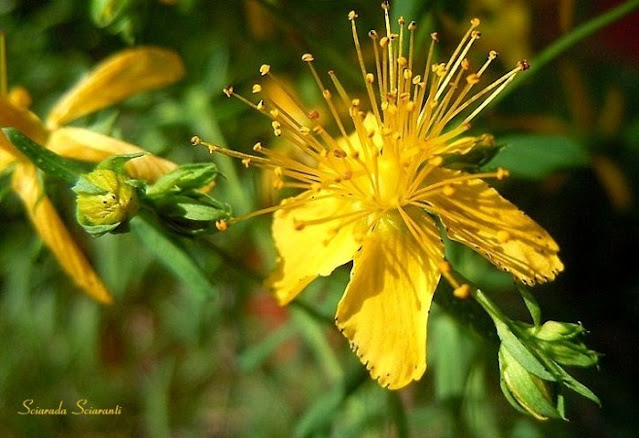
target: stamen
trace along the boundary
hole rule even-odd
[[[4,31],[0,31],[0,97],[5,97],[8,91],[7,78],[8,74],[7,71],[6,48],[6,35]]]

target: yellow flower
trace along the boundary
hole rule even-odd
[[[268,281],[281,305],[287,304],[318,276],[327,276],[337,267],[354,260],[351,278],[337,309],[335,323],[379,385],[398,390],[425,373],[427,320],[434,291],[440,278],[444,252],[436,218],[441,221],[450,239],[464,243],[522,282],[530,285],[551,280],[564,268],[557,255],[559,247],[547,232],[484,182],[483,178],[505,178],[507,171],[472,174],[444,168],[444,154],[465,154],[478,145],[492,145],[492,136],[461,137],[475,116],[527,66],[525,60],[499,79],[476,92],[471,92],[497,54],[493,51],[478,69],[472,69],[466,56],[479,35],[476,18],[447,63],[435,63],[433,54],[438,34],[433,34],[423,75],[416,73],[418,66],[414,64],[414,32],[417,25],[400,19],[398,33],[391,29],[387,2],[383,4],[386,26],[383,36],[371,30],[375,64],[368,70],[357,32],[355,11],[349,14],[357,54],[369,101],[370,113],[363,113],[361,100],[350,98],[334,73],[329,71],[338,99],[324,86],[312,63],[313,55],[305,54],[301,59],[308,63],[341,135],[333,137],[318,123],[317,110],[304,110],[305,118],[296,117],[267,94],[255,105],[228,87],[224,93],[241,99],[271,118],[274,134],[290,141],[304,157],[295,159],[256,143],[254,156],[204,143],[210,150],[242,159],[245,164],[273,169],[276,188],[302,188],[301,194],[284,200],[280,205],[248,214],[229,223],[274,210],[273,234],[279,255],[278,265]],[[349,109],[352,135],[338,114],[338,100]],[[259,72],[275,84],[281,83],[265,64]]]
[[[16,128],[36,142],[65,157],[92,162],[99,162],[113,155],[143,152],[139,147],[83,128],[62,126],[67,123],[86,115],[114,104],[137,93],[169,84],[183,77],[184,69],[181,60],[174,52],[158,48],[146,47],[125,50],[99,64],[56,103],[44,123],[28,109],[31,100],[26,90],[18,87],[7,93],[5,61],[3,48],[0,66],[0,126]],[[61,220],[47,196],[35,165],[17,151],[4,135],[0,132],[0,172],[9,168],[13,170],[11,185],[24,204],[30,219],[43,241],[53,253],[63,269],[81,289],[98,301],[108,303],[112,301],[112,297],[89,263]],[[153,180],[174,168],[175,164],[158,157],[147,155],[128,162],[127,171],[135,178]],[[3,37],[0,45],[5,46]]]

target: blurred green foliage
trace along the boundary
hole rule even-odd
[[[208,299],[193,291],[199,288],[170,270],[171,260],[156,256],[157,230],[144,221],[140,233],[89,238],[74,221],[75,203],[69,184],[50,178],[49,194],[116,298],[116,305],[101,307],[75,289],[34,234],[16,198],[7,193],[8,180],[0,175],[0,436],[42,436],[474,436],[636,436],[632,421],[637,402],[639,287],[632,258],[625,256],[639,244],[639,212],[634,194],[639,193],[639,56],[626,45],[636,40],[637,14],[611,26],[623,30],[616,41],[614,32],[586,40],[529,79],[474,124],[473,133],[490,132],[504,148],[488,165],[510,167],[515,178],[502,183],[501,192],[548,229],[560,244],[567,270],[556,282],[533,291],[550,319],[581,320],[590,331],[591,347],[604,354],[600,372],[578,376],[600,396],[603,407],[570,395],[566,414],[571,422],[537,422],[512,410],[500,392],[496,343],[483,341],[435,306],[429,328],[429,368],[423,380],[398,393],[386,392],[369,379],[333,325],[331,316],[349,275],[346,267],[310,286],[295,306],[279,309],[260,286],[274,259],[267,217],[241,223],[220,234],[194,240],[181,238],[161,243],[175,245],[196,262],[213,291]],[[40,115],[94,63],[131,44],[158,45],[176,50],[184,59],[188,76],[175,86],[137,96],[77,123],[126,140],[181,164],[214,161],[223,177],[217,179],[216,195],[240,214],[270,203],[273,195],[260,187],[260,172],[190,145],[194,133],[211,142],[247,151],[257,140],[270,140],[270,123],[235,100],[227,100],[220,90],[230,82],[239,90],[249,90],[262,63],[267,62],[313,106],[320,98],[300,60],[301,53],[313,52],[320,70],[334,69],[350,91],[363,93],[346,15],[351,8],[359,11],[361,31],[382,26],[378,2],[248,0],[228,2],[195,0],[95,1],[0,0],[0,28],[7,34],[8,84],[24,86],[32,94],[34,111]],[[497,0],[396,0],[391,13],[419,22],[418,43],[423,45],[432,30],[439,30],[444,51],[454,47],[472,15],[484,18],[484,39],[506,59],[531,58],[576,23],[602,12],[589,1],[534,2]],[[468,250],[453,244],[446,251],[454,266],[514,316],[527,319],[527,310],[508,278]],[[96,407],[123,406],[121,416],[18,416],[25,399],[34,399],[34,407],[55,408],[61,399],[69,410],[79,398]],[[496,74],[510,67],[505,60]],[[499,16],[517,17],[504,23]]]

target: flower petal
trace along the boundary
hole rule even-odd
[[[116,155],[139,153],[146,153],[146,151],[132,144],[82,128],[70,127],[65,127],[53,131],[46,146],[54,152],[65,157],[92,162],[99,162],[111,156]],[[149,154],[132,160],[127,163],[126,168],[130,175],[135,178],[153,181],[177,167],[173,162]]]
[[[553,280],[558,273],[563,270],[563,265],[557,255],[559,247],[549,234],[539,225],[511,203],[499,195],[497,191],[480,179],[472,179],[450,184],[454,193],[447,196],[440,191],[427,197],[427,201],[433,205],[445,226],[449,237],[470,247],[484,256],[500,269],[510,273],[523,283],[529,285]],[[442,169],[432,172],[432,177],[439,181],[460,175],[460,173]]]
[[[122,51],[105,60],[90,71],[88,75],[76,85],[59,100],[51,111],[47,120],[47,126],[53,128],[121,101],[135,94],[167,85],[179,80],[185,73],[183,64],[179,56],[174,51],[152,47],[142,47]]]
[[[12,186],[24,203],[31,220],[43,241],[53,253],[62,267],[75,283],[79,287],[96,300],[103,303],[112,303],[112,297],[97,275],[91,267],[83,254],[65,227],[50,201],[43,193],[43,187],[38,179],[36,167],[28,163],[17,166],[14,172],[12,180]]]
[[[5,97],[0,97],[0,127],[13,127],[17,129],[37,143],[41,144],[45,143],[48,135],[47,131],[38,117],[27,109],[23,109],[15,106]]]
[[[443,248],[438,230],[433,220],[423,212],[415,212],[411,218],[413,233],[408,228],[409,224],[403,223],[400,217],[381,219],[374,230],[367,237],[360,252],[356,255],[349,285],[338,306],[336,321],[337,326],[349,340],[353,349],[379,384],[390,389],[398,389],[422,377],[426,368],[426,346],[427,320],[433,295],[440,277],[437,265],[443,258]]]
[[[362,219],[358,220],[357,211],[345,198],[328,196],[327,192],[321,190],[316,194],[304,192],[296,197],[285,200],[291,207],[285,207],[275,213],[272,228],[275,244],[279,254],[277,266],[267,282],[274,292],[279,303],[284,306],[293,299],[312,281],[319,275],[328,276],[337,267],[350,261],[360,245],[357,236],[357,228]],[[325,221],[300,226],[305,221],[318,221],[326,217]],[[352,212],[354,216],[344,216]]]

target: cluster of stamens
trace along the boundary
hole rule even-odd
[[[471,20],[471,25],[447,63],[435,63],[434,58],[435,47],[439,39],[437,33],[432,33],[423,74],[415,74],[415,22],[407,23],[400,17],[398,34],[391,31],[388,3],[384,1],[385,35],[381,36],[374,30],[368,33],[372,43],[375,66],[371,72],[367,69],[356,26],[357,13],[348,13],[360,69],[368,98],[369,115],[363,111],[360,99],[350,97],[333,71],[328,72],[337,97],[324,84],[313,64],[314,56],[308,53],[302,56],[319,88],[340,136],[334,137],[320,123],[318,110],[308,110],[271,70],[269,65],[262,65],[259,72],[269,83],[252,85],[252,93],[262,98],[255,103],[239,94],[230,86],[223,90],[226,95],[240,100],[271,119],[273,134],[286,140],[295,147],[297,155],[286,154],[258,143],[253,147],[253,155],[194,140],[195,144],[204,144],[210,151],[239,159],[245,167],[254,166],[273,170],[274,189],[295,188],[307,191],[277,206],[262,209],[234,219],[231,222],[329,197],[349,197],[359,204],[359,209],[344,220],[358,220],[366,216],[377,218],[390,209],[398,209],[403,216],[403,208],[412,205],[436,213],[427,198],[436,193],[453,196],[456,184],[475,178],[503,178],[509,175],[504,169],[478,174],[456,174],[453,178],[427,183],[432,172],[443,165],[442,151],[464,153],[479,143],[491,143],[491,136],[470,137],[454,140],[470,128],[470,123],[518,74],[529,67],[526,61],[519,62],[513,69],[474,94],[473,90],[497,55],[493,50],[477,70],[472,71],[467,55],[480,36],[478,19]],[[264,91],[273,87],[285,94],[296,108],[292,109],[273,99]],[[340,116],[339,104],[347,108],[351,126],[347,127]],[[303,120],[293,116],[293,112],[306,114]],[[300,223],[299,229],[310,223]]]

